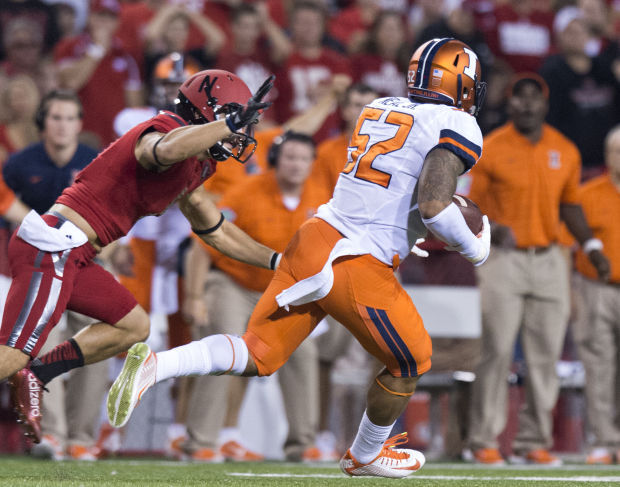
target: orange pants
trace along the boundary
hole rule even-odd
[[[430,369],[432,348],[430,338],[425,329],[421,318],[409,296],[395,278],[393,269],[370,255],[342,257],[333,262],[334,283],[330,293],[323,299],[300,306],[291,306],[289,311],[279,307],[275,298],[279,293],[297,282],[320,271],[333,247],[342,236],[337,230],[323,220],[312,218],[302,225],[289,244],[274,277],[258,303],[250,319],[247,330],[243,337],[256,364],[260,375],[270,375],[283,365],[291,354],[310,333],[322,318],[329,314],[346,327],[368,352],[384,363],[391,374],[397,377],[415,377]]]

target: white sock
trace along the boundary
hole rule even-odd
[[[384,443],[387,439],[394,425],[382,426],[376,425],[370,421],[365,411],[362,419],[355,439],[350,449],[352,456],[359,462],[363,464],[369,463],[375,459],[381,451]]]
[[[209,336],[197,341],[166,351],[157,353],[156,383],[170,378],[191,375],[220,375],[226,373],[234,375],[240,375],[246,369],[248,357],[248,349],[243,340],[237,336],[220,334]]]

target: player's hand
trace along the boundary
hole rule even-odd
[[[261,85],[257,91],[248,101],[246,105],[240,107],[227,115],[226,120],[227,125],[232,132],[236,133],[250,124],[257,123],[260,115],[265,109],[271,106],[271,102],[262,102],[263,99],[272,88],[276,76],[272,75]]]
[[[208,322],[207,307],[203,297],[199,296],[188,296],[183,299],[182,310],[183,319],[192,326],[201,327],[207,326]]]
[[[425,243],[425,238],[418,238],[415,243],[411,249],[411,253],[419,257],[425,258],[429,256],[429,252],[418,247],[418,245],[423,243],[424,241]]]
[[[475,257],[471,258],[465,257],[475,266],[479,266],[483,264],[487,259],[490,253],[491,239],[491,229],[487,215],[483,215],[482,219],[483,223],[483,227],[481,232],[476,236],[480,243],[480,247],[478,252]]]
[[[591,250],[587,255],[590,261],[596,269],[599,279],[600,280],[605,282],[609,280],[610,276],[610,264],[606,256],[599,250]]]

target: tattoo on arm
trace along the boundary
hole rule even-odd
[[[421,206],[441,202],[448,204],[452,201],[452,196],[456,189],[456,181],[458,176],[463,173],[465,167],[460,158],[453,153],[445,149],[438,148],[430,152],[426,158],[419,178],[418,203]]]

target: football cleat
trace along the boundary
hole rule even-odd
[[[144,393],[155,383],[157,358],[146,343],[137,343],[129,349],[121,372],[110,389],[107,399],[107,413],[110,424],[117,428],[124,426],[127,422]]]
[[[189,457],[190,461],[202,463],[222,463],[225,459],[221,453],[217,450],[209,448],[200,448],[192,453]]]
[[[18,416],[18,423],[22,425],[26,437],[31,438],[34,443],[40,443],[42,434],[41,431],[41,416],[42,396],[44,388],[43,384],[34,374],[30,369],[24,368],[13,375],[9,380],[14,408]]]
[[[220,448],[221,455],[228,461],[243,462],[250,462],[263,461],[265,457],[248,449],[236,441],[232,440],[223,444]]]
[[[349,449],[340,461],[341,470],[345,473],[351,476],[369,476],[393,478],[403,478],[420,469],[425,464],[425,459],[424,454],[416,450],[400,448],[394,448],[407,442],[407,433],[405,432],[388,439],[385,443],[381,451],[377,457],[369,463],[363,464],[357,461],[353,456]]]
[[[488,465],[503,465],[506,463],[500,452],[497,448],[480,448],[473,451],[473,461],[476,463]]]

